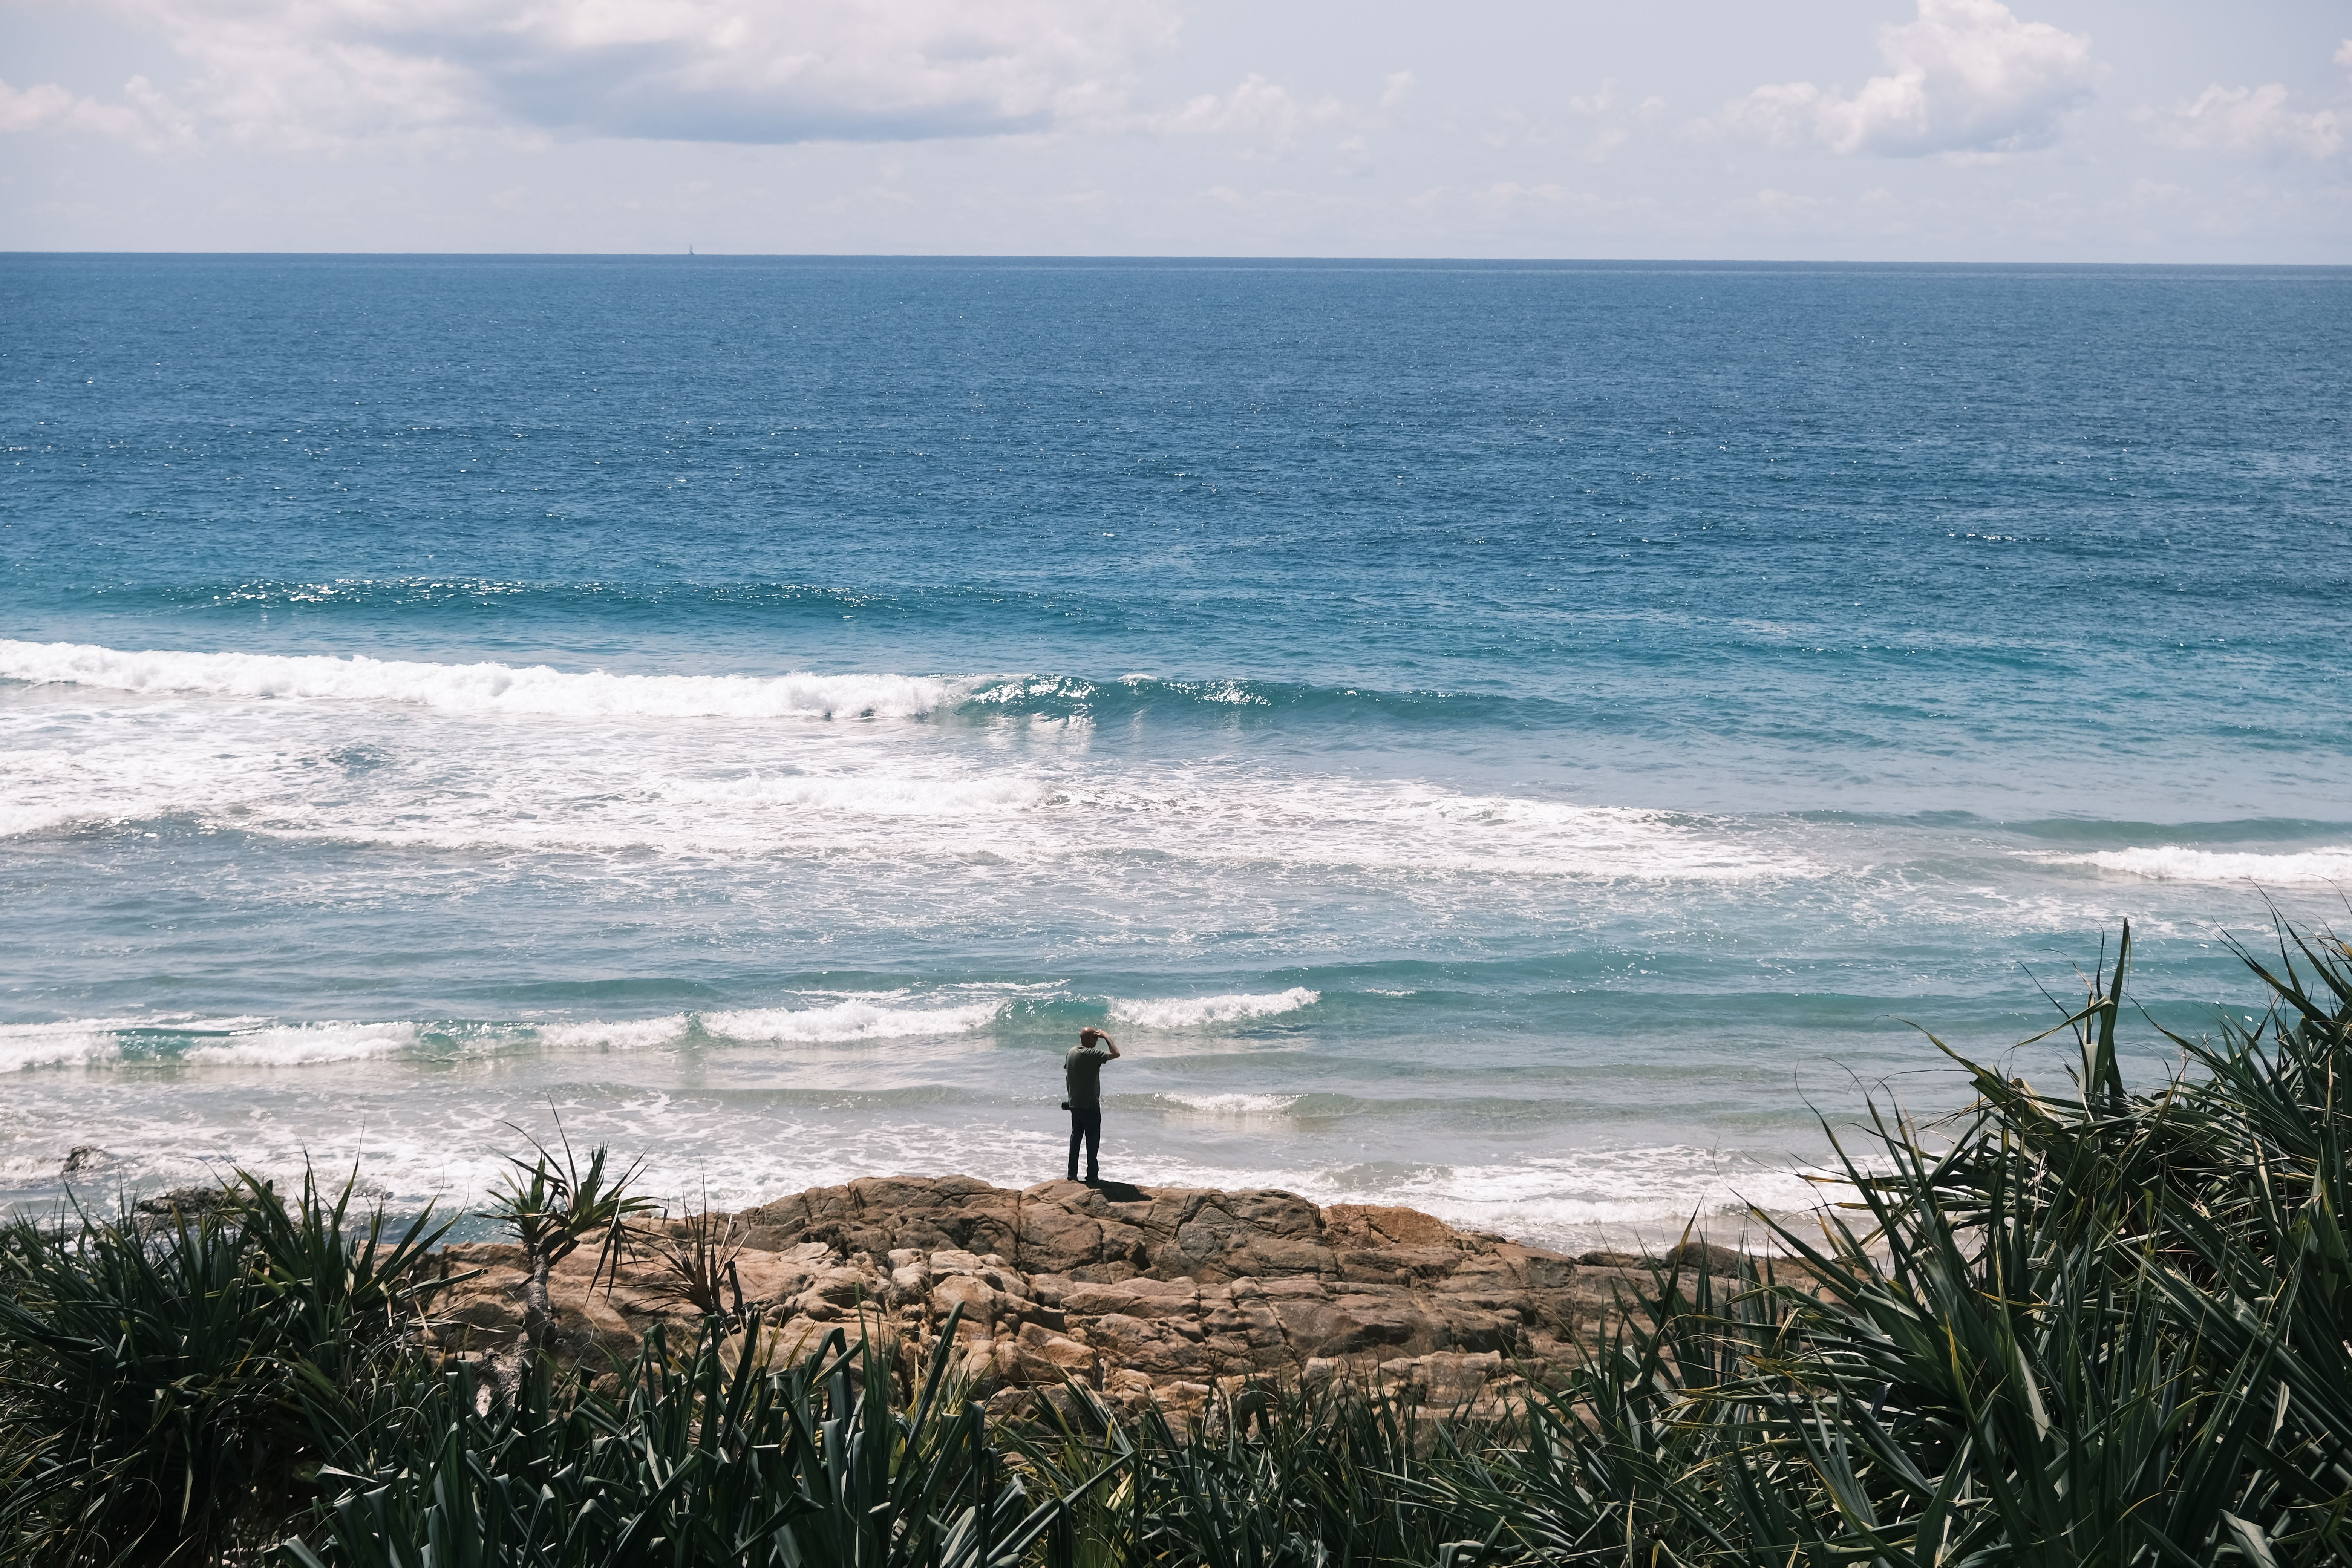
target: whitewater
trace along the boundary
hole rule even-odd
[[[1867,1096],[1931,1117],[1965,1102],[1965,1085],[1922,1031],[1989,1057],[2044,1028],[2128,918],[2151,1017],[2189,1034],[2252,997],[2227,939],[2340,918],[2352,860],[2349,504],[2335,464],[2352,310],[2337,272],[774,263],[721,264],[13,258],[0,545],[0,1202],[95,1201],[315,1160],[401,1206],[474,1204],[528,1136],[611,1142],[667,1201],[739,1202],[867,1173],[957,1171],[1014,1185],[1059,1173],[1059,1056],[1084,1026],[1110,1029],[1127,1055],[1107,1073],[1107,1174],[1411,1205],[1483,1228],[1576,1246],[1800,1209]],[[2036,1080],[2065,1070],[2049,1043],[2000,1059]],[[2140,1027],[2131,1070],[2167,1071],[2167,1048]]]

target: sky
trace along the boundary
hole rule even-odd
[[[1524,0],[0,0],[0,249],[1410,257],[2344,264],[2352,261],[2352,4],[2074,0],[1653,0],[1642,5]]]

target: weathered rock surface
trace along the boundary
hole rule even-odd
[[[808,1191],[733,1215],[738,1253],[724,1305],[758,1322],[762,1353],[780,1358],[803,1353],[835,1330],[906,1364],[944,1351],[1000,1409],[1074,1379],[1124,1405],[1152,1397],[1173,1413],[1199,1406],[1222,1382],[1345,1378],[1392,1387],[1443,1407],[1489,1405],[1519,1380],[1563,1372],[1578,1359],[1579,1344],[1652,1281],[1645,1268],[1587,1264],[1490,1235],[1460,1232],[1416,1210],[1343,1205],[1324,1208],[1284,1191],[1103,1188],[1058,1180],[1015,1192],[964,1177],[885,1177]],[[656,1320],[691,1333],[700,1314],[677,1297],[657,1244],[682,1232],[657,1226],[591,1289],[596,1250],[585,1247],[553,1271],[557,1351],[570,1359],[628,1355]],[[482,1270],[443,1299],[441,1340],[453,1348],[494,1351],[521,1331],[523,1258],[516,1246],[473,1243],[446,1249],[453,1271]],[[956,1345],[937,1342],[957,1307]]]

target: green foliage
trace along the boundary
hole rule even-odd
[[[1065,1561],[1074,1568],[1106,1568],[1111,1563],[1170,1562],[1215,1568],[1271,1568],[1433,1562],[1447,1536],[1448,1513],[1434,1506],[1422,1478],[1427,1466],[1457,1463],[1451,1431],[1418,1420],[1411,1405],[1373,1397],[1337,1382],[1316,1388],[1256,1384],[1215,1407],[1208,1422],[1181,1430],[1153,1409],[1125,1426],[1081,1389],[1066,1390],[1057,1405],[1077,1416],[1052,1422],[1047,1432],[1013,1436],[1014,1446],[1052,1490],[1071,1500]]]
[[[687,1214],[675,1226],[650,1237],[651,1249],[659,1272],[654,1288],[662,1297],[689,1307],[705,1319],[723,1319],[731,1323],[742,1318],[740,1288],[735,1264],[745,1245],[749,1229],[734,1215],[713,1213],[706,1197],[701,1207]]]
[[[651,1198],[628,1191],[639,1169],[634,1165],[617,1174],[608,1171],[609,1151],[603,1144],[592,1151],[584,1166],[564,1138],[558,1152],[534,1142],[532,1160],[509,1159],[515,1169],[484,1211],[509,1226],[540,1272],[568,1257],[586,1237],[602,1234],[608,1253],[619,1248],[628,1220],[655,1207]]]
[[[1819,1238],[1775,1227],[1802,1274],[1749,1279],[1727,1302],[1663,1281],[1659,1300],[1563,1388],[1529,1403],[1526,1435],[1435,1482],[1446,1501],[1482,1504],[1507,1520],[1508,1557],[1559,1563],[2312,1564],[2352,1559],[2352,1337],[2343,1226],[2345,1108],[2338,1085],[2352,1067],[2352,952],[2284,933],[2276,965],[2246,955],[2279,1000],[2263,1025],[2179,1045],[2188,1070],[2155,1093],[2129,1093],[2116,1062],[2129,934],[2068,1019],[2082,1058],[2070,1093],[2051,1096],[1968,1062],[1982,1099],[1934,1140],[1883,1114],[1844,1162],[1856,1200],[1824,1213]]]
[[[352,1232],[350,1183],[330,1199],[310,1179],[289,1210],[268,1184],[242,1173],[219,1202],[173,1210],[155,1226],[128,1210],[105,1222],[77,1210],[48,1227],[22,1216],[0,1229],[0,1408],[12,1480],[0,1517],[12,1557],[64,1563],[202,1562],[246,1527],[274,1526],[304,1451],[303,1391],[387,1354],[435,1286],[411,1278],[414,1266],[441,1233],[423,1215],[393,1237],[380,1209]]]
[[[603,1393],[540,1364],[515,1403],[494,1402],[468,1367],[380,1384],[345,1406],[343,1434],[355,1468],[332,1473],[341,1489],[311,1542],[289,1542],[289,1556],[302,1568],[498,1568],[528,1564],[768,1565],[789,1568],[1009,1568],[1022,1563],[1058,1515],[1056,1499],[1036,1504],[989,1441],[980,1406],[958,1396],[940,1356],[910,1402],[900,1407],[890,1367],[870,1345],[848,1352],[838,1331],[800,1364],[772,1373],[759,1363],[757,1335],[745,1337],[730,1358],[714,1331],[674,1361],[657,1329],[614,1392]]]

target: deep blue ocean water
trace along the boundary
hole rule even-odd
[[[1800,1173],[1874,1086],[1932,1113],[1960,1095],[1915,1023],[1979,1052],[2040,1032],[2128,917],[2152,1015],[2190,1031],[2253,997],[2219,933],[2342,918],[2352,871],[2352,271],[2267,269],[9,257],[0,268],[0,1200],[48,1198],[76,1146],[100,1191],[350,1160],[400,1200],[478,1194],[525,1129],[643,1151],[658,1190],[728,1202],[867,1172],[958,1170],[1012,1184],[1059,1173],[1059,1055],[1082,1023],[1108,1026],[1129,1054],[1108,1072],[1107,1173],[1396,1202],[1549,1240],[1805,1197]]]

